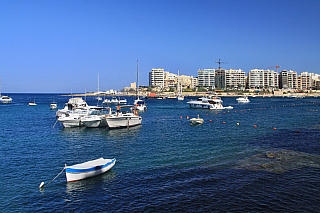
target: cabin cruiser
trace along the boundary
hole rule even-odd
[[[147,108],[146,109],[146,105],[145,101],[138,98],[139,99],[134,100],[134,105],[137,110],[141,111],[145,111]]]
[[[29,101],[28,106],[36,106],[37,104],[36,105],[35,101],[31,102],[30,103]]]
[[[240,97],[236,99],[238,102],[239,103],[249,103],[250,101],[247,96],[243,97]]]
[[[106,117],[110,115],[111,115],[111,108],[101,108],[93,111],[88,115],[81,118],[81,123],[82,121],[83,125],[89,128],[104,127],[106,127],[107,126]]]
[[[114,112],[110,114],[110,115],[106,117],[107,125],[108,123],[109,128],[113,128],[130,127],[138,125],[140,125],[142,121],[142,117],[138,115],[138,113],[134,106],[130,105],[126,105],[128,106],[121,106],[119,112],[115,113]],[[120,110],[124,108],[132,108],[134,109],[133,112],[122,111]]]
[[[223,102],[220,97],[214,96],[208,96],[204,97],[201,97],[196,100],[192,100],[186,103],[188,103],[190,107],[191,108],[195,108],[208,109],[221,110],[225,109],[222,104]]]
[[[57,102],[51,102],[50,107],[50,109],[55,110],[53,109],[57,109]]]
[[[68,111],[72,111],[77,109],[84,110],[90,108],[85,101],[81,98],[70,98],[68,102],[66,103],[64,108],[63,109],[59,109],[56,113],[56,116],[59,117],[68,112]]]
[[[8,96],[1,96],[1,93],[0,95],[0,103],[2,103],[7,104],[12,102],[12,98],[11,98]]]

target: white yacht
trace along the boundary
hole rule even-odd
[[[81,118],[81,123],[82,121],[83,125],[89,128],[104,127],[106,127],[107,126],[106,117],[110,115],[111,115],[111,108],[102,108],[91,112],[90,115],[85,116]]]
[[[12,102],[12,98],[11,98],[8,96],[1,96],[1,92],[0,94],[0,103],[7,104],[11,103]]]
[[[0,80],[0,103],[7,104],[8,104],[12,102],[12,98],[11,98],[8,96],[2,96],[1,93],[1,77]]]
[[[239,103],[249,103],[250,101],[247,96],[243,97],[240,97],[236,99],[238,102]]]
[[[57,110],[56,115],[58,117],[62,116],[64,114],[69,112],[70,111],[77,110],[75,109],[85,110],[90,108],[87,104],[82,98],[70,98],[68,102],[69,103],[66,103],[64,108],[62,109]]]
[[[115,97],[110,98],[112,99],[105,99],[103,102],[103,104],[105,104],[118,105],[119,104],[119,100]]]
[[[50,107],[50,109],[55,110],[53,109],[57,109],[57,102],[51,102]]]
[[[140,125],[142,121],[142,117],[137,114],[137,111],[131,112],[121,111],[117,114],[113,113],[107,117],[106,118],[107,123],[110,129],[111,128],[131,127],[133,126]],[[132,106],[124,106],[120,108],[131,108],[134,106],[130,105]]]
[[[30,103],[29,101],[28,106],[36,106],[37,104],[36,105],[35,101],[31,102]]]
[[[67,114],[62,114],[59,118],[58,116],[58,121],[60,121],[66,129],[67,128],[78,127],[83,126],[82,122],[81,121],[81,115],[77,113],[65,113]]]
[[[122,105],[127,104],[127,100],[124,98],[119,98],[119,104],[120,104]]]
[[[141,111],[145,111],[147,109],[146,104],[144,100],[139,99],[139,96],[138,99],[134,100],[134,106],[137,110]]]
[[[222,104],[223,102],[220,97],[214,96],[209,96],[205,97],[201,97],[196,100],[192,100],[186,103],[188,103],[190,107],[191,108],[197,108],[206,109],[221,110],[225,109]]]

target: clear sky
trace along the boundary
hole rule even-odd
[[[148,73],[153,68],[162,68],[172,73],[196,76],[198,69],[218,68],[217,59],[227,63],[220,66],[226,69],[241,69],[247,72],[253,69],[265,69],[278,64],[283,69],[301,72],[306,71],[320,74],[320,0],[314,0],[158,0],[129,0],[0,0],[0,72],[2,93],[21,92],[82,93],[86,91],[97,91],[97,78],[98,72],[100,77],[100,91],[111,89],[121,89],[136,81],[137,60],[139,60],[140,85],[148,85]]]

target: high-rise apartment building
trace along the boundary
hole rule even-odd
[[[208,86],[214,88],[215,86],[215,70],[213,69],[199,69],[198,72],[198,85],[201,86]]]
[[[274,88],[278,87],[278,74],[273,70],[255,69],[253,69],[248,72],[248,78],[247,76],[248,84],[248,88],[253,89],[263,89]]]
[[[231,70],[226,70],[226,88],[229,88],[234,89],[232,88],[244,89],[246,85],[246,74],[243,70],[239,69],[237,70],[229,69]]]
[[[284,70],[280,72],[279,77],[279,88],[284,89],[297,89],[298,87],[298,83],[297,72],[291,70],[287,71],[288,70]]]
[[[309,89],[313,87],[312,80],[313,75],[314,75],[313,73],[303,72],[298,76],[298,89],[302,89],[304,90]]]
[[[160,68],[156,69],[152,69],[149,73],[149,86],[153,86],[163,88],[165,85],[165,80],[164,82],[165,76],[165,74],[164,69]]]
[[[226,70],[224,69],[216,69],[215,72],[215,88],[218,89],[225,89],[226,87]]]

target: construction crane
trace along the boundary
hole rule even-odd
[[[219,64],[219,71],[221,69],[220,65],[221,63],[225,63],[228,64],[228,62],[221,62],[219,58],[219,61],[216,61],[214,62]]]
[[[276,66],[268,67],[266,68],[276,68],[277,73],[278,75],[278,68],[282,67],[277,64]]]

